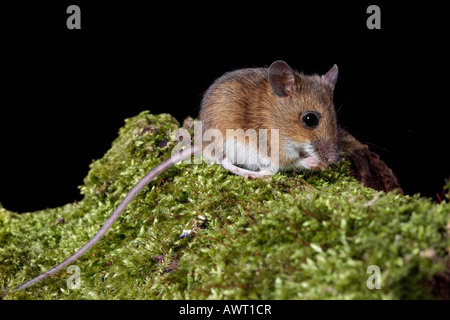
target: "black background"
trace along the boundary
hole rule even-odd
[[[444,6],[431,3],[396,3],[356,1],[352,4],[289,2],[259,2],[252,4],[210,2],[206,5],[195,5],[190,2],[159,4],[155,2],[89,2],[85,1],[45,3],[31,2],[2,5],[0,24],[1,47],[0,162],[0,203],[9,210],[24,212],[58,206],[81,199],[78,188],[82,183],[92,161],[101,157],[109,148],[125,118],[134,116],[146,109],[154,113],[171,113],[181,122],[188,116],[197,116],[202,95],[211,83],[224,72],[240,68],[267,66],[277,59],[285,60],[294,68],[307,74],[324,73],[336,62],[340,71],[334,98],[340,124],[361,141],[367,143],[393,169],[407,195],[418,193],[436,199],[450,173],[447,154],[449,145],[448,112],[448,33]],[[365,24],[369,14],[365,11],[370,4],[377,4],[381,9],[381,30],[369,30]],[[67,30],[67,6],[77,3],[81,10],[81,30]]]

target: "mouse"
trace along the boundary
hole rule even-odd
[[[194,145],[173,154],[146,174],[128,193],[99,230],[89,241],[70,257],[53,268],[16,287],[14,291],[22,290],[60,271],[75,261],[96,244],[107,232],[137,194],[157,176],[175,164],[200,154],[207,163],[220,165],[229,172],[247,179],[255,179],[269,177],[277,172],[293,170],[325,170],[330,164],[338,162],[340,158],[339,130],[333,100],[333,95],[338,76],[338,68],[336,64],[323,75],[306,75],[291,68],[285,61],[277,60],[268,67],[240,69],[228,72],[216,79],[203,95],[199,115],[201,127],[201,134],[194,136]]]

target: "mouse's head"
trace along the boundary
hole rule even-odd
[[[323,170],[331,163],[337,162],[339,157],[337,121],[333,101],[333,93],[339,71],[335,64],[326,74],[320,76],[316,75],[308,76],[295,72],[290,66],[283,61],[276,61],[268,68],[268,75],[274,109],[271,119],[276,123],[273,128],[279,128],[280,146],[280,168],[294,168],[319,169]]]

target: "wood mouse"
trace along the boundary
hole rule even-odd
[[[215,162],[234,174],[249,178],[258,178],[272,175],[279,171],[294,169],[323,170],[330,164],[338,161],[340,152],[337,121],[333,101],[333,93],[339,71],[335,64],[325,75],[305,75],[295,71],[284,61],[278,60],[271,64],[269,68],[247,68],[226,73],[215,81],[203,95],[199,116],[202,127],[200,137],[195,136],[194,145],[176,153],[153,169],[132,188],[94,237],[70,257],[52,269],[17,287],[16,291],[26,288],[53,274],[58,272],[75,261],[99,241],[106,233],[136,195],[158,175],[178,162],[188,159],[194,155],[202,155],[207,162]]]

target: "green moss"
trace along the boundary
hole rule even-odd
[[[229,173],[217,165],[196,165],[180,163],[158,177],[137,196],[107,234],[94,248],[73,264],[80,268],[82,284],[80,289],[68,289],[66,282],[70,275],[64,271],[22,291],[12,292],[13,288],[47,270],[67,258],[92,237],[134,184],[152,168],[169,156],[173,143],[161,148],[158,143],[170,140],[169,136],[179,125],[169,114],[153,115],[145,112],[128,120],[104,158],[94,161],[81,189],[84,199],[78,203],[68,204],[63,207],[18,215],[0,206],[0,283],[3,299],[381,299],[431,298],[424,281],[445,269],[448,262],[450,210],[448,199],[438,204],[419,196],[404,196],[394,193],[380,193],[362,186],[350,176],[346,162],[327,170],[306,175],[294,172],[275,175],[271,180],[247,180]],[[379,266],[381,273],[381,289],[367,289],[366,282],[370,275],[366,269],[371,265]],[[195,228],[196,232],[190,237],[178,239],[183,230]],[[198,216],[206,218],[204,223]]]

